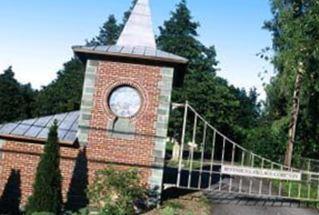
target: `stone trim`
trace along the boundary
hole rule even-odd
[[[98,61],[90,60],[88,60],[87,63],[86,67],[84,83],[82,97],[80,114],[79,123],[78,139],[81,147],[85,147],[88,143],[88,138],[90,122],[92,117],[92,112],[94,100],[95,86],[96,79],[99,63]]]
[[[162,67],[161,72],[162,79],[159,83],[160,94],[159,99],[159,104],[157,112],[157,120],[155,124],[156,131],[156,135],[155,144],[153,152],[154,159],[153,164],[156,168],[152,169],[151,174],[149,181],[150,187],[152,190],[156,190],[160,194],[162,191],[162,186],[163,180],[164,166],[166,147],[167,136],[169,119],[170,110],[171,94],[173,86],[174,69],[172,68]]]
[[[4,145],[6,141],[2,139],[0,139],[0,160],[3,159],[3,155],[4,155],[2,151]]]

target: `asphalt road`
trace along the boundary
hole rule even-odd
[[[271,199],[249,198],[232,194],[220,193],[215,192],[213,193],[205,193],[212,203],[212,215],[317,215],[319,214],[318,210],[308,208],[300,202],[296,201],[291,201],[279,200]]]
[[[310,209],[300,208],[283,207],[261,206],[248,206],[229,204],[214,204],[213,207],[212,215],[319,215],[318,211]]]

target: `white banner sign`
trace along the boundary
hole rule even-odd
[[[301,173],[295,172],[285,171],[266,169],[261,169],[245,167],[228,165],[222,165],[221,169],[221,173],[224,174],[242,176],[251,177],[264,178],[273,179],[284,180],[301,181]]]

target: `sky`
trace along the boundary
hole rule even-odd
[[[106,20],[110,14],[114,14],[118,20],[122,19],[123,12],[129,8],[131,0],[27,0],[0,0],[0,7],[0,73],[11,65],[19,81],[23,83],[31,83],[33,87],[38,89],[46,85],[56,78],[56,72],[63,67],[63,63],[68,61],[73,55],[71,46],[84,44],[86,39],[90,39],[98,34],[99,28]],[[272,72],[272,66],[256,56],[263,48],[271,46],[271,34],[262,28],[264,21],[271,19],[269,0],[188,0],[188,5],[192,13],[193,18],[201,24],[199,31],[199,39],[207,46],[215,45],[217,51],[218,69],[218,75],[224,78],[237,87],[249,89],[255,86],[260,94],[260,99],[265,99],[265,94],[258,74],[266,69]],[[175,7],[179,0],[150,0],[155,34],[158,34],[158,26],[162,25],[165,20],[169,19],[170,13]]]

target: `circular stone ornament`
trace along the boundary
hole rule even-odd
[[[121,86],[119,86],[114,89],[111,93],[108,100],[109,106],[112,112],[118,117],[125,118],[129,118],[135,116],[141,108],[142,100],[141,96],[138,90],[133,87],[125,85]]]

